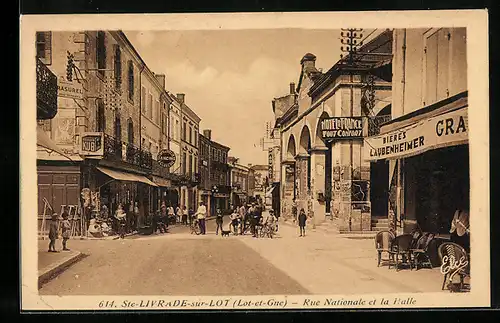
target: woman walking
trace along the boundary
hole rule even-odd
[[[301,208],[298,218],[300,233],[299,237],[304,237],[305,235],[305,229],[307,217],[303,208]]]
[[[216,220],[216,235],[218,235],[219,229],[221,230],[221,234],[222,234],[223,226],[223,216],[220,209],[217,209]]]

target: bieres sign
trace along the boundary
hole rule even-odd
[[[382,135],[366,138],[365,145],[367,150],[364,157],[368,160],[375,160],[388,158],[405,157],[425,152],[430,149],[464,144],[468,142],[468,127],[467,108],[457,110],[424,120],[417,123]]]
[[[331,118],[326,118],[321,121],[321,134],[323,139],[357,139],[362,138],[363,130],[363,126],[362,117],[335,117]]]
[[[157,157],[158,163],[163,167],[168,168],[174,165],[176,158],[175,154],[173,151],[166,149],[164,149],[160,151]]]
[[[103,138],[103,133],[99,132],[88,132],[82,134],[81,139],[80,151],[80,155],[91,156],[102,156],[104,151]]]

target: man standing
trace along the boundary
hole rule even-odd
[[[242,222],[242,223],[240,226],[240,233],[243,234],[243,233],[246,228],[246,224],[247,218],[246,213],[246,209],[244,204],[242,204],[238,211],[239,211],[239,215]]]
[[[200,228],[201,234],[204,235],[206,234],[206,228],[205,224],[206,214],[207,211],[205,206],[203,202],[200,202],[200,205],[196,213]]]

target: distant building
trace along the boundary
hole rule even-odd
[[[217,209],[227,213],[229,211],[231,190],[230,181],[230,175],[228,161],[228,155],[230,148],[214,141],[211,138],[211,130],[203,130],[203,135],[200,134],[201,157],[199,165],[202,179],[200,180],[202,189],[200,192],[200,200],[206,203],[209,216],[213,216]]]
[[[229,157],[228,162],[230,169],[230,177],[231,195],[230,202],[233,207],[238,206],[245,205],[248,201],[248,180],[249,168],[239,163],[239,159],[235,157]]]
[[[248,164],[249,170],[250,168],[249,177],[252,178],[248,181],[250,182],[253,200],[259,200],[266,204],[270,204],[270,202],[266,200],[266,193],[269,186],[269,178],[268,165],[256,165]]]

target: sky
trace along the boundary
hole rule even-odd
[[[124,31],[127,36],[153,73],[166,74],[166,89],[173,93],[185,93],[185,103],[202,119],[200,126],[200,132],[204,129],[212,129],[212,139],[230,148],[229,155],[239,158],[241,164],[267,164],[267,154],[260,145],[261,138],[265,135],[266,123],[274,120],[271,103],[274,98],[288,94],[290,82],[298,83],[300,72],[300,59],[309,52],[317,56],[316,66],[325,72],[341,57],[339,30],[271,29],[262,30],[219,30],[181,31],[177,30],[161,31]]]

